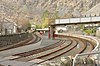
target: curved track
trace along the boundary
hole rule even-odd
[[[34,50],[27,52],[14,55],[12,56],[14,56],[27,57],[28,56],[40,53],[41,52],[55,48],[61,45],[66,41],[64,40],[60,40],[60,41],[54,44],[47,46],[45,46],[45,47]]]
[[[61,43],[57,43],[61,45],[59,45],[54,47],[52,46],[50,46],[54,48],[43,50],[43,48],[39,50],[37,52],[36,50],[24,53],[13,55],[16,56],[20,56],[17,58],[12,60],[23,61],[27,62],[35,59],[41,59],[44,61],[40,61],[36,63],[42,63],[48,60],[51,60],[60,58],[61,56],[65,56],[69,53],[75,51],[75,54],[72,55],[74,56],[76,54],[90,51],[94,48],[94,45],[88,41],[87,40],[79,39],[81,38],[70,37],[69,40],[70,41],[68,45],[68,40],[64,40],[66,41],[63,40]],[[78,45],[79,43],[80,48],[77,49]],[[91,47],[87,47],[87,45],[89,46]],[[39,51],[41,50],[41,52]],[[91,49],[88,49],[89,48]]]

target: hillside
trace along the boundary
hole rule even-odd
[[[35,22],[35,24],[39,24],[44,26],[42,27],[46,27],[46,26],[48,23],[49,19],[62,18],[78,17],[80,17],[81,16],[82,18],[82,14],[83,14],[89,10],[100,2],[100,0],[0,0],[0,13],[1,17],[0,15],[1,18],[5,17],[11,19],[21,25],[24,25],[30,22]]]
[[[88,17],[91,13],[91,16],[96,16],[94,15],[99,16],[100,16],[100,3],[98,4],[85,13],[82,15],[87,15]]]

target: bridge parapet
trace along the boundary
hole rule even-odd
[[[75,24],[73,23],[78,24],[86,23],[84,24],[89,23],[100,23],[100,16],[95,16],[97,17],[88,17],[76,18],[63,19],[56,19],[54,25],[69,24]]]

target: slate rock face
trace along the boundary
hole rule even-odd
[[[20,21],[21,23],[20,18],[27,21],[27,18],[29,21],[31,16],[31,18],[35,18],[33,19],[38,21],[36,22],[40,22],[42,18],[42,16],[46,10],[49,11],[50,16],[49,17],[49,18],[53,17],[51,16],[56,14],[53,13],[58,12],[57,14],[58,14],[60,18],[66,18],[75,17],[79,17],[83,15],[80,15],[86,12],[96,5],[100,2],[100,0],[1,0],[0,3],[0,5],[3,7],[0,7],[0,14],[1,12],[1,11],[5,13],[6,15],[6,17],[12,16],[9,18],[14,17],[11,19],[19,19],[19,23]],[[19,18],[17,18],[18,16],[19,14]]]

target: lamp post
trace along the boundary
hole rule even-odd
[[[49,40],[50,38],[50,27],[49,25],[48,37]]]

